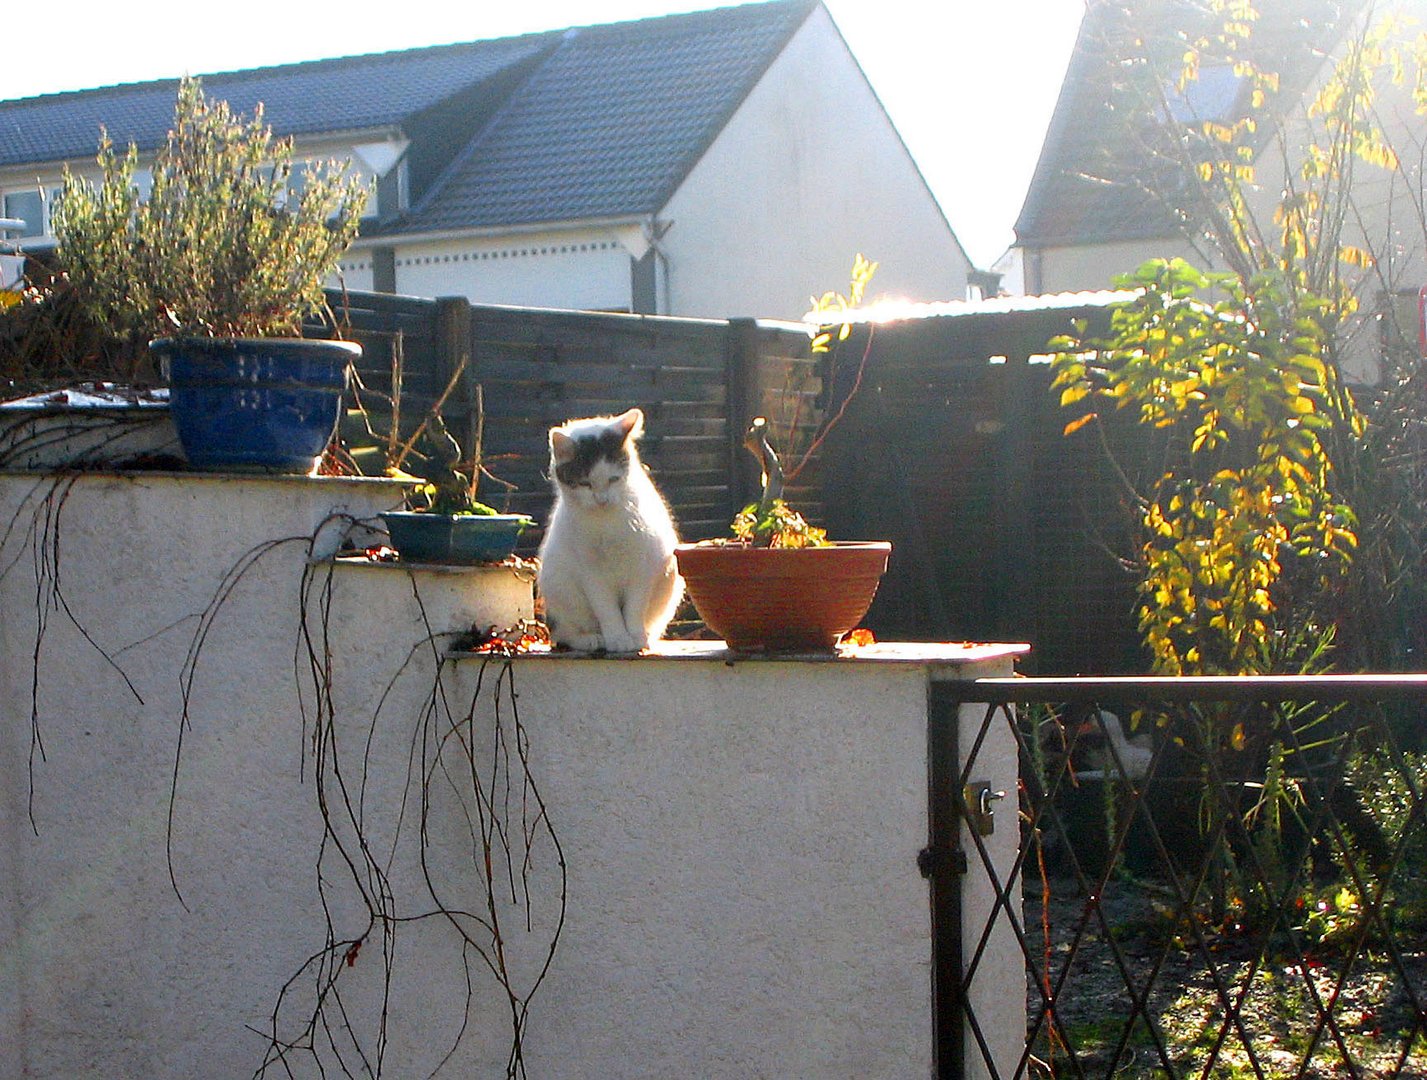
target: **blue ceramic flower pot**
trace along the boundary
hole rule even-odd
[[[501,561],[513,553],[522,531],[533,522],[528,516],[513,514],[481,515],[452,515],[418,511],[394,511],[381,514],[388,529],[393,546],[404,562],[466,565]]]
[[[335,431],[352,361],[361,355],[361,347],[353,342],[287,338],[164,338],[150,343],[170,384],[170,412],[190,465],[203,470],[311,473]]]

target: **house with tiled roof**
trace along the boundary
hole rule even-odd
[[[293,136],[300,159],[348,158],[371,181],[374,194],[360,238],[343,266],[347,287],[425,296],[466,296],[474,302],[717,317],[798,317],[814,293],[845,286],[856,252],[881,261],[876,290],[920,301],[964,296],[971,265],[905,146],[820,0],[773,0],[686,14],[491,40],[202,76],[205,92],[246,115],[260,103],[276,134]],[[5,216],[26,219],[31,249],[46,243],[47,208],[65,167],[90,171],[101,126],[120,147],[132,141],[144,155],[161,145],[171,120],[177,81],[161,81],[0,102],[0,191]]]
[[[1181,88],[1177,80],[1188,44],[1217,18],[1212,6],[1193,0],[1089,0],[1042,151],[1015,227],[1014,261],[1025,293],[1053,293],[1106,288],[1111,278],[1153,257],[1185,257],[1204,267],[1214,264],[1214,252],[1195,243],[1194,224],[1186,217],[1180,167],[1161,150],[1178,126],[1206,121],[1231,122],[1246,114],[1249,103],[1249,81],[1229,66],[1206,64],[1196,80]],[[1319,73],[1325,56],[1362,6],[1361,0],[1259,0],[1252,40],[1266,67],[1283,74],[1285,101],[1303,93]],[[1273,161],[1260,161],[1266,208],[1276,196]]]

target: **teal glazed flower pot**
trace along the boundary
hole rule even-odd
[[[450,515],[419,511],[394,511],[381,514],[390,535],[391,543],[403,562],[467,565],[502,561],[513,553],[522,533],[533,521],[528,516],[515,514],[480,515]]]
[[[352,362],[361,355],[361,347],[353,342],[289,338],[165,338],[152,341],[150,346],[170,383],[170,412],[186,457],[193,468],[215,471],[250,471],[311,474],[336,429]]]

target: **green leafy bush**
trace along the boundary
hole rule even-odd
[[[53,221],[60,261],[98,319],[118,331],[155,336],[279,336],[299,334],[302,320],[325,308],[324,285],[357,233],[368,193],[365,183],[336,162],[308,168],[299,194],[292,189],[296,168],[291,140],[275,140],[259,106],[250,120],[233,117],[226,102],[207,100],[197,79],[185,78],[178,91],[174,128],[152,164],[152,187],[145,198],[137,184],[138,150],[133,145],[121,156],[105,134],[97,155],[103,178],[98,185],[67,171]]]

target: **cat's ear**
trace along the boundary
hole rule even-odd
[[[550,447],[553,459],[558,464],[566,464],[575,457],[575,440],[558,427],[550,429],[549,437]]]
[[[617,417],[615,421],[615,428],[623,433],[623,438],[627,441],[640,438],[643,433],[644,414],[640,408],[634,407]]]

